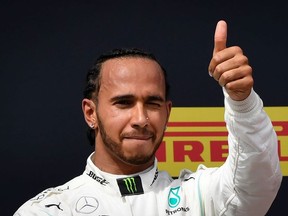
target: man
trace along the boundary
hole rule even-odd
[[[224,21],[220,21],[217,25],[215,33],[215,43],[212,60],[209,65],[209,73],[223,88],[225,99],[225,118],[229,135],[229,155],[226,162],[220,168],[207,168],[201,165],[195,173],[184,169],[177,180],[173,180],[166,171],[158,171],[155,153],[162,140],[172,105],[168,98],[169,87],[166,80],[166,73],[154,56],[135,49],[123,50],[116,50],[100,57],[87,75],[87,83],[82,104],[85,119],[90,128],[90,139],[95,146],[95,152],[88,158],[86,169],[82,175],[73,179],[62,186],[48,189],[28,201],[17,211],[14,215],[98,215],[184,215],[263,215],[267,212],[277,193],[282,179],[277,152],[277,139],[270,120],[263,110],[262,102],[253,89],[252,71],[247,58],[238,46],[226,48],[227,26]]]

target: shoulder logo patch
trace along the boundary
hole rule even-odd
[[[180,186],[173,188],[170,189],[168,197],[168,203],[171,208],[174,208],[178,206],[180,202],[181,199],[179,195]]]

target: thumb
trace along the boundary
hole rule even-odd
[[[227,23],[224,21],[222,20],[218,22],[215,30],[214,39],[214,46],[213,55],[218,52],[226,48],[227,34]]]

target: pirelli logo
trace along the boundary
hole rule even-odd
[[[214,107],[212,108],[203,107],[199,108],[173,108],[163,142],[158,151],[157,152],[157,156],[159,163],[159,168],[167,170],[173,176],[178,176],[181,169],[186,168],[196,170],[199,164],[203,164],[209,167],[221,166],[228,156],[228,143],[227,138],[228,134],[224,120],[224,108]],[[265,110],[271,119],[273,125],[278,137],[278,151],[282,172],[284,175],[288,176],[288,107],[265,107]]]

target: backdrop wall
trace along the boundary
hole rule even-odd
[[[1,215],[11,215],[24,202],[46,188],[61,184],[83,172],[87,157],[93,149],[89,146],[86,136],[86,126],[82,117],[81,102],[85,74],[97,56],[104,51],[117,47],[140,47],[151,51],[156,54],[167,70],[172,89],[171,95],[174,107],[206,107],[223,106],[223,98],[221,89],[208,75],[207,68],[212,54],[214,29],[218,20],[225,19],[228,24],[228,45],[241,45],[254,70],[255,89],[261,96],[266,106],[288,106],[287,67],[288,27],[287,5],[285,1],[264,2],[223,0],[215,1],[188,0],[144,1],[94,1],[90,0],[74,1],[6,1],[1,2],[0,11],[1,28],[0,39],[0,63],[1,73],[0,84],[1,104],[0,108],[1,162]],[[268,215],[287,215],[288,180],[285,176],[279,193]]]

